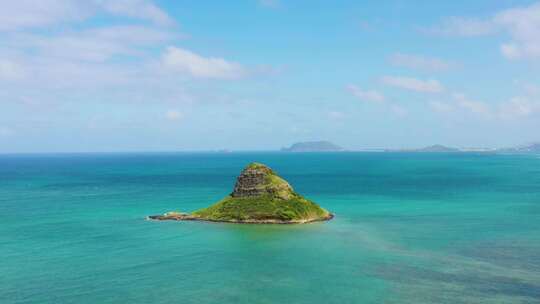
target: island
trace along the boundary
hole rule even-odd
[[[434,152],[445,153],[460,152],[460,150],[456,148],[444,146],[444,145],[437,144],[435,145],[430,146],[415,150],[417,152]]]
[[[433,145],[421,148],[409,149],[385,149],[384,152],[413,152],[417,153],[417,152],[438,153],[448,153],[463,152],[463,151],[457,148],[449,147],[442,145],[438,144],[434,144],[436,145]]]
[[[280,149],[283,152],[339,152],[345,150],[341,147],[336,145],[328,141],[311,141],[309,142],[303,142],[295,143],[289,147]]]
[[[213,205],[196,211],[192,213],[170,212],[160,215],[149,216],[148,218],[154,220],[186,220],[260,224],[295,224],[329,220],[333,218],[333,214],[295,192],[290,184],[282,178],[274,171],[266,165],[258,163],[250,163],[241,173],[237,179],[232,193]]]

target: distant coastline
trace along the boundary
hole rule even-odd
[[[481,147],[454,147],[437,144],[419,148],[361,148],[351,149],[342,147],[326,141],[318,141],[314,142],[300,142],[284,148],[278,149],[243,149],[239,150],[223,148],[221,149],[163,150],[150,150],[100,151],[46,151],[28,152],[20,151],[0,152],[0,156],[7,157],[31,157],[34,155],[44,155],[52,157],[61,156],[108,155],[141,154],[153,155],[156,154],[163,154],[163,155],[180,153],[191,154],[205,153],[212,154],[250,153],[275,153],[292,152],[296,153],[325,152],[352,153],[358,152],[373,153],[483,153],[506,154],[540,154],[540,142],[510,147],[491,148]],[[325,143],[322,148],[316,146],[320,143]]]
[[[536,153],[540,153],[540,143],[531,143],[533,144],[520,145],[520,146],[505,148],[476,148],[472,147],[464,148],[451,147],[438,144],[421,148],[415,149],[385,149],[384,152],[407,152],[430,153],[485,153],[508,154],[521,154]]]
[[[341,152],[345,149],[331,142],[327,141],[309,141],[307,142],[299,142],[295,143],[288,147],[285,147],[280,150],[282,152]]]
[[[453,147],[440,144],[436,144],[419,148],[397,148],[393,149],[389,148],[372,148],[349,150],[328,141],[313,141],[309,142],[301,142],[295,143],[290,146],[279,150],[282,152],[371,152],[394,153],[399,152],[422,153],[489,153],[512,154],[540,153],[540,143],[533,143],[514,147],[498,148],[470,147]]]

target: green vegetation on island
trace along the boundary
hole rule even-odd
[[[151,219],[166,220],[200,220],[245,223],[304,223],[331,219],[333,215],[313,202],[303,197],[294,191],[290,184],[280,177],[271,169],[263,164],[251,163],[245,168],[237,179],[233,192],[222,200],[209,207],[195,211],[191,214],[172,212],[156,216],[150,216]]]

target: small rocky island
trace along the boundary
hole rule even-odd
[[[190,214],[177,212],[169,212],[162,215],[149,216],[148,219],[159,220],[192,220],[239,223],[284,224],[306,223],[333,219],[333,215],[318,205],[295,192],[291,186],[271,169],[265,165],[257,163],[250,163],[241,173],[236,182],[233,192],[222,200],[207,208],[198,210]]]

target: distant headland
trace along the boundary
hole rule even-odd
[[[536,153],[540,153],[540,143],[533,143],[529,144],[513,147],[505,148],[463,148],[451,147],[438,144],[416,149],[384,149],[383,152],[418,152],[441,153],[459,153],[474,152],[487,153],[510,154],[519,154]]]
[[[250,163],[241,173],[237,180],[232,193],[210,207],[198,210],[192,213],[170,212],[160,215],[149,216],[148,219],[161,220],[183,220],[206,221],[240,223],[269,224],[288,224],[305,223],[329,220],[333,218],[332,214],[315,203],[303,197],[294,191],[290,184],[280,177],[271,169],[265,165],[257,163]]]
[[[433,145],[421,148],[413,149],[405,149],[391,150],[389,149],[384,151],[389,152],[422,152],[437,153],[435,152],[442,153],[443,153],[465,152],[457,148],[445,146],[444,145],[436,144],[437,145]]]
[[[344,151],[343,148],[328,141],[310,141],[308,142],[301,142],[295,143],[289,147],[283,148],[280,150],[283,152],[337,152]]]
[[[498,149],[498,152],[505,153],[540,153],[540,142],[536,143],[534,143],[508,148]]]

